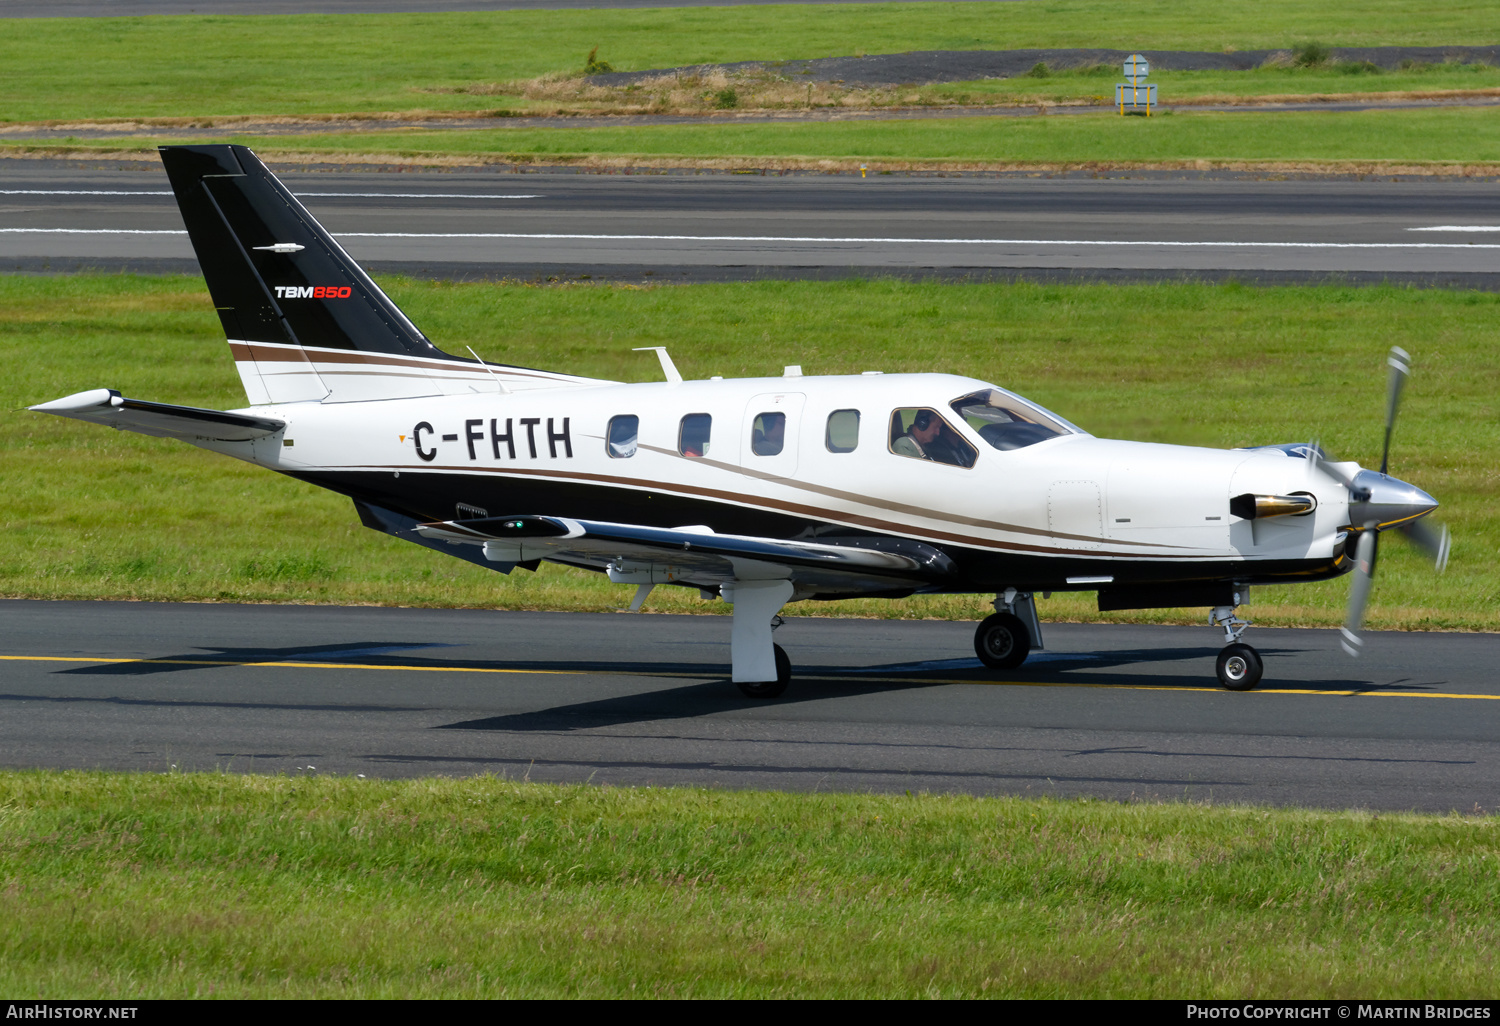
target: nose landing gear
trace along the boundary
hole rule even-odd
[[[1247,644],[1236,643],[1223,648],[1216,661],[1216,673],[1221,684],[1229,690],[1242,691],[1253,689],[1260,681],[1263,671],[1263,663],[1257,651]]]
[[[1021,665],[1027,658],[1033,648],[1042,649],[1041,632],[1032,594],[1008,587],[994,602],[997,612],[981,622],[976,631],[974,642],[976,656],[988,667],[994,669],[1012,669]]]
[[[1263,674],[1263,661],[1253,646],[1239,642],[1239,638],[1251,623],[1238,617],[1234,612],[1247,592],[1247,588],[1237,587],[1234,595],[1235,605],[1215,607],[1210,615],[1210,625],[1223,627],[1228,644],[1216,659],[1216,675],[1221,685],[1227,689],[1237,691],[1249,691],[1257,686]]]

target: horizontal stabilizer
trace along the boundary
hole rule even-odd
[[[188,440],[203,439],[227,441],[247,441],[271,435],[285,427],[285,422],[273,418],[129,399],[112,389],[95,389],[29,407],[31,411],[44,412],[153,436]]]

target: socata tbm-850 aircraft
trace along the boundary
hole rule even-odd
[[[1262,660],[1238,638],[1248,624],[1235,613],[1254,585],[1314,581],[1356,571],[1344,644],[1352,653],[1372,577],[1378,532],[1396,526],[1443,564],[1448,534],[1418,521],[1438,504],[1420,489],[1378,472],[1333,461],[1312,443],[1228,451],[1100,439],[1001,387],[948,373],[820,376],[684,381],[660,349],[664,383],[621,383],[483,362],[442,352],[410,322],[250,150],[236,145],[165,147],[160,153],[251,404],[232,413],[141,401],[99,388],[31,409],[181,440],[349,495],[365,525],[506,573],[545,560],[607,573],[612,582],[636,585],[635,610],[655,584],[687,586],[732,603],[732,678],[750,697],[775,697],[787,687],[790,665],[771,633],[787,601],[958,592],[996,594],[996,613],[979,624],[974,648],[990,668],[1016,668],[1042,642],[1033,593],[1097,589],[1100,610],[1200,606],[1226,634],[1216,673],[1227,689],[1252,689],[1262,676]],[[1406,370],[1405,354],[1393,349],[1385,450]]]

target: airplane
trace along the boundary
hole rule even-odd
[[[791,679],[790,659],[771,635],[787,602],[945,593],[993,593],[995,611],[976,627],[975,653],[992,670],[1013,670],[1043,643],[1035,596],[1097,590],[1100,611],[1204,606],[1225,637],[1215,674],[1225,689],[1250,690],[1264,675],[1261,656],[1240,638],[1250,623],[1236,615],[1255,586],[1318,581],[1354,573],[1343,645],[1355,655],[1381,534],[1394,528],[1427,552],[1440,570],[1447,561],[1449,533],[1424,522],[1437,500],[1387,473],[1392,430],[1410,361],[1399,348],[1390,352],[1385,444],[1379,472],[1332,459],[1314,442],[1225,450],[1097,438],[1064,418],[996,384],[948,373],[807,375],[790,365],[780,377],[685,380],[664,348],[654,348],[664,381],[622,383],[444,353],[420,331],[249,149],[238,145],[164,146],[159,152],[249,400],[246,408],[220,411],[138,400],[101,388],[32,406],[32,410],[185,441],[349,496],[365,526],[506,574],[547,561],[603,573],[613,582],[635,586],[634,612],[656,586],[686,587],[731,604],[731,680],[752,699],[780,696]]]

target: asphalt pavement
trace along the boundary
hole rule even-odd
[[[1334,631],[1251,629],[1246,636],[1266,659],[1264,684],[1248,694],[1220,690],[1212,677],[1220,633],[1206,627],[1046,625],[1046,648],[1015,672],[986,672],[971,655],[972,623],[837,619],[791,616],[776,636],[793,660],[795,679],[781,700],[746,700],[727,679],[729,619],[721,616],[538,613],[255,605],[0,601],[0,763],[6,766],[406,776],[492,774],[532,780],[810,790],[959,792],[1474,812],[1500,806],[1500,636],[1371,632],[1363,659],[1343,656]]]
[[[513,173],[498,169],[364,170],[282,170],[283,178],[356,259],[375,270],[454,279],[575,277],[682,280],[896,275],[939,278],[1082,277],[1114,278],[1233,277],[1248,281],[1381,280],[1453,287],[1500,286],[1500,182],[1462,178],[1271,178],[1208,174],[1048,175],[652,174]],[[196,271],[195,259],[162,171],[154,164],[99,165],[0,159],[0,271]]]

